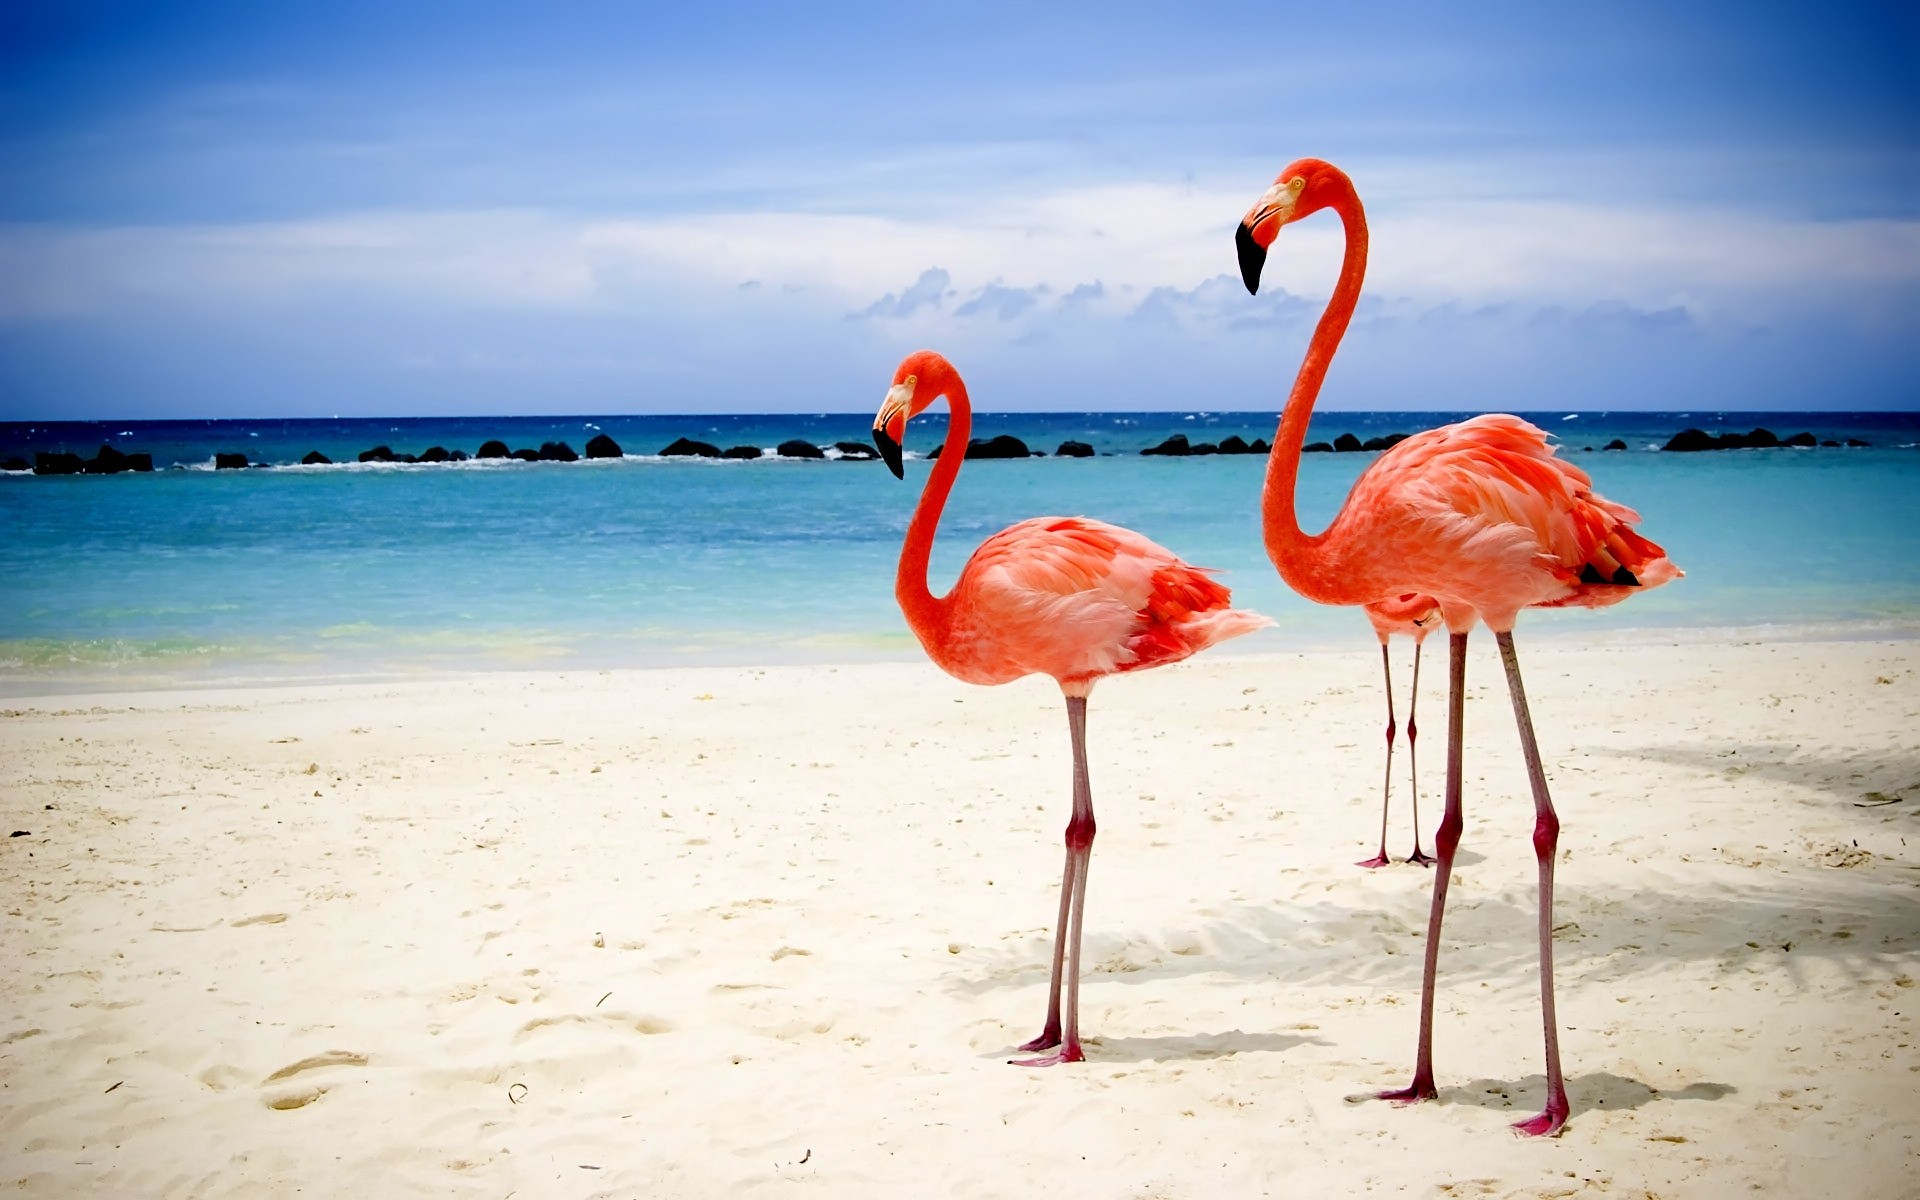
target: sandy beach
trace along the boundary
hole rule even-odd
[[[1562,1043],[1574,1113],[1562,1138],[1523,1141],[1506,1128],[1542,1100],[1530,800],[1492,640],[1477,637],[1470,672],[1465,836],[1443,948],[1436,1046],[1441,1099],[1405,1109],[1362,1098],[1410,1075],[1430,872],[1414,866],[1359,870],[1377,835],[1381,713],[1376,651],[1357,626],[1352,643],[1313,652],[1224,654],[1100,686],[1088,722],[1098,833],[1089,883],[1084,1064],[1030,1071],[1005,1062],[1041,1021],[1068,795],[1066,720],[1050,680],[974,689],[923,663],[466,675],[422,680],[12,699],[0,720],[0,803],[7,831],[0,987],[0,1189],[18,1196],[1193,1197],[1383,1195],[1474,1197],[1911,1196],[1920,1155],[1920,642],[1679,641],[1661,634],[1521,642],[1537,726],[1563,820],[1557,943]],[[1426,827],[1439,817],[1444,651],[1430,654],[1421,718]],[[1408,849],[1403,786],[1389,848]]]

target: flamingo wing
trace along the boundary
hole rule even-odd
[[[1636,511],[1594,494],[1589,475],[1555,453],[1543,431],[1518,417],[1492,413],[1406,439],[1375,463],[1354,488],[1378,517],[1418,532],[1418,538],[1395,541],[1416,546],[1420,578],[1431,580],[1430,590],[1487,611],[1542,605],[1613,603],[1634,587],[1658,585],[1679,575],[1659,546],[1635,533]]]
[[[1067,682],[1179,660],[1212,643],[1266,625],[1266,618],[1230,608],[1230,590],[1152,541],[1129,530],[1086,518],[1046,517],[1019,522],[986,540],[970,559],[952,593],[954,646],[968,648],[970,672],[961,677],[996,683],[1037,671]]]

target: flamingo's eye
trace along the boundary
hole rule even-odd
[[[1296,176],[1288,181],[1287,186],[1288,190],[1297,197],[1303,190],[1306,182],[1303,177]]]

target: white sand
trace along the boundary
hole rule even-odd
[[[1429,872],[1356,869],[1376,834],[1381,714],[1374,649],[1358,628],[1338,652],[1223,656],[1102,685],[1090,706],[1097,840],[1088,895],[1087,1063],[1034,1071],[1004,1061],[1040,1025],[1068,794],[1066,723],[1050,682],[972,689],[923,664],[467,676],[443,681],[14,700],[0,720],[0,799],[6,842],[0,1060],[0,1191],[23,1196],[1093,1196],[1913,1196],[1920,1159],[1920,642],[1675,645],[1651,636],[1598,649],[1521,640],[1541,738],[1565,823],[1557,947],[1572,1120],[1559,1140],[1520,1140],[1506,1126],[1541,1103],[1529,798],[1491,640],[1476,639],[1468,714],[1467,829],[1442,956],[1437,1048],[1441,1100],[1404,1109],[1358,1097],[1409,1078]],[[1444,646],[1434,644],[1421,711],[1429,827],[1438,816]],[[1402,807],[1390,848],[1408,848]]]

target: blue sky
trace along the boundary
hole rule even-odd
[[[1325,215],[1284,231],[1257,299],[1238,285],[1231,229],[1283,164],[1309,153],[1344,165],[1366,199],[1374,237],[1366,298],[1321,400],[1328,409],[1920,408],[1920,20],[1910,4],[1325,5],[945,5],[278,4],[22,3],[0,7],[0,418],[867,410],[902,354],[925,345],[950,354],[983,409],[1270,409],[1282,398],[1339,261],[1338,223]]]

